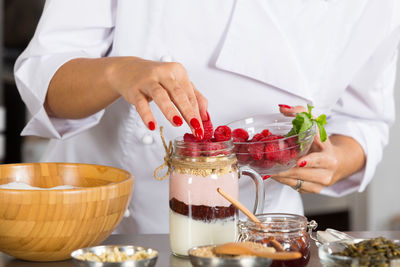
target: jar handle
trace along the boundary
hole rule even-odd
[[[256,193],[255,201],[254,206],[253,213],[255,214],[259,214],[263,213],[264,207],[264,202],[265,196],[263,180],[261,176],[255,171],[249,167],[245,166],[241,166],[243,167],[240,167],[240,176],[245,175],[250,177],[253,181],[255,185]]]

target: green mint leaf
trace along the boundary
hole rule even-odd
[[[327,139],[327,135],[324,127],[327,123],[325,114],[320,115],[318,118],[314,119],[311,112],[314,107],[311,105],[307,104],[308,112],[305,112],[297,113],[295,118],[291,121],[293,126],[289,132],[285,135],[287,137],[299,134],[299,139],[302,139],[302,133],[303,133],[312,127],[314,122],[315,122],[319,130],[320,136],[321,141],[323,142]]]
[[[306,113],[300,113],[297,115],[303,117],[303,121],[302,125],[301,125],[299,130],[298,133],[301,133],[306,131],[312,127],[313,123],[313,119],[309,118],[308,114]]]
[[[311,110],[315,107],[309,104],[307,104],[308,112],[310,118],[312,118],[312,116],[311,113],[312,115]]]
[[[322,123],[317,121],[317,125],[319,130],[320,138],[322,142],[326,141],[327,137],[327,134],[325,129]],[[326,125],[326,120],[325,123]]]
[[[316,120],[316,122],[321,124],[322,125],[326,125],[327,123],[326,119],[326,115],[324,114],[320,115]]]

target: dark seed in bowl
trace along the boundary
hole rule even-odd
[[[333,255],[337,255],[350,257],[355,258],[359,258],[360,266],[365,266],[380,267],[389,266],[388,261],[395,259],[400,259],[400,244],[397,244],[392,241],[387,239],[383,237],[379,237],[362,241],[354,244],[349,244],[342,252],[333,253]]]

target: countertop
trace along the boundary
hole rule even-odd
[[[156,266],[159,267],[173,266],[180,267],[191,267],[189,260],[179,258],[172,255],[170,251],[169,242],[169,236],[166,234],[150,234],[146,235],[111,235],[101,244],[137,245],[147,247],[151,247],[159,251],[159,255]],[[70,267],[74,266],[72,260],[61,261],[57,262],[28,262],[19,260],[0,252],[0,267],[23,267],[27,266],[38,267]],[[369,238],[383,236],[392,239],[400,239],[400,231],[384,231],[382,232],[346,232],[349,234],[357,238]],[[313,267],[322,266],[319,262],[317,247],[315,245],[313,241],[312,243],[311,258],[308,266]]]

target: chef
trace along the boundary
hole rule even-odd
[[[340,196],[357,191],[363,191],[371,180],[388,139],[389,126],[394,120],[393,90],[396,70],[397,48],[400,37],[400,2],[396,0],[296,0],[290,1],[266,0],[172,0],[168,1],[152,0],[48,0],[32,41],[15,63],[15,76],[18,89],[32,116],[21,134],[52,138],[43,161],[90,163],[113,166],[128,170],[135,176],[135,187],[127,215],[117,231],[127,233],[168,233],[168,181],[159,182],[153,178],[153,170],[162,163],[164,152],[158,130],[159,126],[166,126],[165,135],[168,141],[191,130],[200,140],[204,133],[201,121],[209,113],[215,125],[221,125],[247,116],[280,112],[290,115],[302,110],[307,103],[315,106],[314,115],[325,113],[328,117],[327,130],[330,138],[323,144],[316,139],[309,154],[299,159],[295,168],[266,179],[265,212],[304,213],[299,193],[313,192],[333,196]],[[251,179],[240,179],[240,199],[249,207],[254,198]]]

